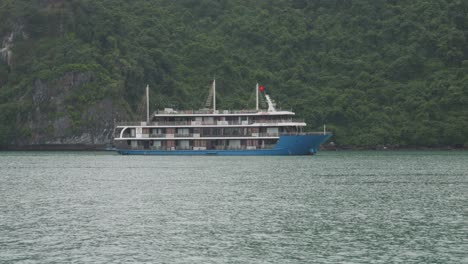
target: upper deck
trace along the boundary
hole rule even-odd
[[[227,127],[266,126],[270,127],[279,126],[306,126],[305,120],[293,118],[296,113],[289,111],[276,111],[272,112],[249,110],[223,110],[219,111],[207,110],[199,110],[195,111],[191,110],[177,111],[170,109],[166,109],[163,111],[158,111],[154,112],[150,121],[148,122],[118,122],[116,127],[135,126],[158,127],[218,127],[223,126]]]
[[[210,109],[192,110],[174,110],[170,108],[167,108],[163,110],[158,110],[153,113],[152,117],[193,117],[216,116],[294,116],[295,114],[294,112],[281,110],[272,112],[265,110],[214,110]]]

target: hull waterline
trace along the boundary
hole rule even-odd
[[[272,156],[295,155],[312,155],[316,153],[320,145],[330,138],[331,134],[296,135],[282,135],[273,149],[255,149],[249,150],[245,149],[239,150],[154,150],[146,149],[148,150],[119,149],[116,151],[120,154],[125,155],[208,155],[231,156]]]

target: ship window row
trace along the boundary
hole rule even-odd
[[[178,137],[226,137],[230,136],[241,137],[264,136],[277,136],[280,134],[294,133],[301,132],[302,127],[251,127],[253,128],[241,127],[206,127],[184,128],[145,128],[137,127],[135,128],[126,128],[122,134],[123,138],[160,137],[167,137],[171,136]],[[121,130],[117,130],[115,136],[120,137]]]
[[[230,150],[253,149],[270,149],[274,147],[277,142],[277,139],[253,140],[231,140],[221,139],[219,140],[167,140],[163,141],[153,140],[148,140],[144,141],[138,140],[128,140],[123,144],[127,145],[127,148],[134,149],[168,150]]]

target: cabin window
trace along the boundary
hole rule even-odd
[[[277,127],[271,128],[273,127],[269,127],[268,129],[267,127],[267,134],[272,135],[277,135],[278,133],[278,129]]]
[[[182,135],[189,135],[189,129],[187,128],[178,128],[177,130],[177,134]]]
[[[213,131],[213,135],[216,136],[222,135],[221,131],[222,130],[218,128],[214,128]]]

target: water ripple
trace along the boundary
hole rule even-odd
[[[468,154],[464,152],[322,152],[314,157],[140,157],[109,155],[91,152],[43,153],[0,153],[0,263],[61,263],[68,262],[91,263],[135,262],[160,263],[460,263],[467,262],[468,205]]]

